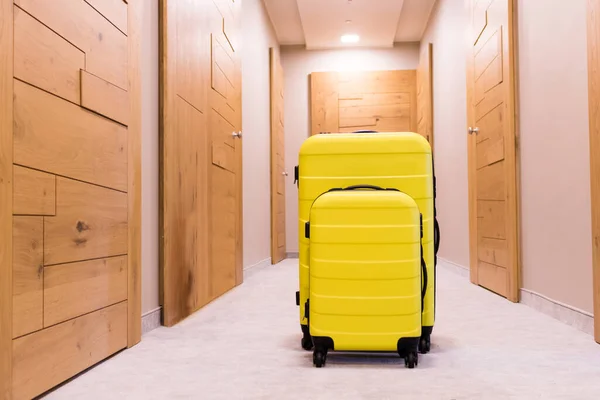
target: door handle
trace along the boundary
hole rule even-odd
[[[282,174],[284,176],[288,176],[288,172],[287,171],[283,171]]]
[[[232,132],[232,137],[236,138],[236,137],[240,139],[242,138],[242,132],[240,131],[238,132]]]
[[[471,134],[476,133],[474,134],[478,134],[479,132],[479,128],[477,127],[474,128],[470,127],[468,129],[468,133]]]

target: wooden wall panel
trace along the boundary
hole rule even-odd
[[[128,209],[127,194],[64,178],[57,178],[57,200],[55,217],[45,217],[44,242],[44,265],[50,265],[126,254],[128,249],[128,232],[127,227]]]
[[[85,108],[125,125],[128,125],[129,107],[129,95],[127,91],[81,69],[81,105]]]
[[[419,65],[417,69],[416,83],[417,87],[417,132],[426,138],[433,148],[433,71],[433,48],[432,42],[421,46]]]
[[[127,302],[118,304],[15,340],[13,344],[14,384],[13,395],[15,399],[29,399],[33,398],[127,346]]]
[[[128,5],[128,62],[129,84],[128,91],[129,95],[128,142],[128,292],[128,347],[132,347],[141,341],[142,329],[142,293],[141,272],[142,268],[141,251],[142,218],[141,214],[142,202],[141,161],[142,111],[141,98],[142,94],[141,71],[141,41],[142,15],[145,2],[141,0],[129,0]]]
[[[321,132],[339,132],[339,103],[338,74],[334,72],[320,72],[318,73],[312,73],[310,77],[311,97],[311,135],[319,134]]]
[[[13,219],[13,301],[13,324],[12,337],[18,337],[42,329],[43,323],[43,217],[20,216]]]
[[[124,89],[128,88],[128,49],[127,36],[121,32],[98,12],[83,0],[19,0],[19,6],[47,26],[51,27],[58,34],[76,46],[86,54],[86,70]]]
[[[22,82],[14,81],[14,162],[21,165],[124,191],[127,191],[127,131],[125,127],[101,117]]]
[[[16,215],[43,215],[50,216],[56,213],[55,202],[56,176],[51,174],[18,166],[14,166],[14,204],[13,213]]]
[[[596,342],[600,343],[600,0],[588,0],[587,15],[588,82],[590,139],[590,161],[591,183],[592,215],[593,282],[594,308],[594,335]]]
[[[78,104],[80,103],[80,94],[79,69],[85,67],[85,54],[77,48],[19,8],[15,6],[14,27],[14,44],[15,48],[14,67],[14,73],[15,77],[72,102]]]
[[[123,0],[84,0],[126,35],[128,32],[128,9],[127,2]]]
[[[12,215],[13,197],[13,126],[12,122],[13,114],[13,50],[14,46],[13,33],[13,5],[11,1],[0,1],[0,239],[0,293],[0,400],[8,400],[11,396],[12,368],[12,280],[13,262],[12,258],[13,250],[13,219]]]
[[[44,320],[44,327],[48,327],[96,310],[127,300],[127,256],[116,257],[65,264],[46,267],[44,271]]]

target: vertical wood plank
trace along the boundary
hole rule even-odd
[[[417,102],[416,106],[417,110],[417,132],[427,138],[433,150],[433,100],[432,51],[433,43],[429,43],[422,47],[420,56],[419,65],[417,72]]]
[[[319,134],[321,132],[338,132],[339,128],[339,111],[338,72],[318,72],[311,74],[311,135]]]
[[[592,214],[593,262],[594,320],[594,335],[596,342],[600,343],[600,0],[588,0],[587,20],[588,54],[588,72],[589,76],[588,87],[589,98],[590,152]]]
[[[0,239],[0,291],[0,400],[7,400],[11,399],[12,371],[12,249],[12,220],[13,198],[12,188],[13,174],[13,32],[13,1],[1,1],[0,6]]]
[[[128,131],[128,291],[127,346],[131,347],[140,342],[141,338],[141,198],[142,194],[141,189],[141,77],[140,73],[141,43],[141,19],[143,0],[133,0],[128,3],[127,17],[128,21],[128,53],[129,95],[130,107]]]

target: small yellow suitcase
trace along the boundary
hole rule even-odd
[[[396,352],[405,359],[406,367],[414,368],[418,362],[418,346],[421,335],[422,303],[427,283],[427,270],[422,259],[422,220],[417,204],[411,197],[395,189],[385,189],[367,185],[331,190],[316,199],[310,210],[310,220],[305,225],[304,235],[310,242],[309,299],[305,307],[309,330],[314,345],[313,362],[316,367],[323,367],[328,351],[359,351]]]
[[[401,133],[366,133],[320,134],[309,137],[302,145],[295,174],[298,183],[299,231],[299,290],[296,294],[296,303],[299,307],[300,324],[303,332],[302,347],[307,350],[313,349],[304,309],[305,304],[309,297],[309,258],[310,252],[309,241],[304,236],[304,227],[308,220],[311,207],[316,198],[331,188],[365,184],[398,189],[415,199],[423,218],[424,235],[423,239],[424,259],[428,270],[429,280],[427,294],[425,298],[422,319],[422,337],[418,348],[423,354],[430,350],[430,336],[434,326],[435,300],[435,264],[439,234],[435,216],[435,181],[431,148],[427,140],[418,134],[409,132]]]

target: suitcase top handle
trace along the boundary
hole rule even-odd
[[[328,191],[335,191],[354,190],[384,190],[395,191],[399,191],[398,189],[392,188],[383,188],[379,186],[364,184],[360,184],[362,185],[355,185],[349,186],[345,188],[333,188]]]
[[[357,131],[353,131],[353,133],[378,133],[378,131],[372,130],[355,130]]]

